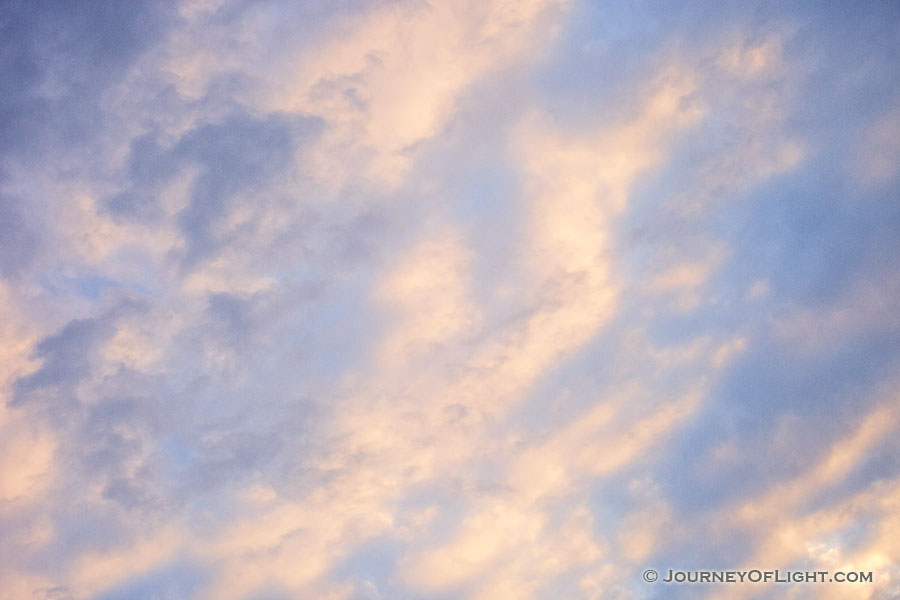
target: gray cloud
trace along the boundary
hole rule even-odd
[[[44,339],[36,345],[35,351],[36,357],[42,359],[41,367],[35,372],[17,380],[15,384],[15,394],[11,404],[14,406],[33,401],[39,393],[44,392],[41,396],[43,401],[52,405],[58,410],[65,410],[77,404],[77,399],[73,397],[73,387],[90,375],[91,363],[98,345],[115,333],[114,323],[107,317],[72,320],[57,333]]]
[[[310,140],[322,127],[318,119],[289,117],[274,114],[260,119],[239,113],[217,123],[200,125],[183,135],[171,148],[163,149],[152,132],[143,135],[132,142],[128,166],[128,188],[108,199],[107,208],[116,215],[152,223],[159,212],[159,194],[161,189],[186,166],[198,166],[200,172],[192,187],[190,204],[178,215],[179,226],[189,244],[185,260],[190,263],[209,254],[230,241],[238,232],[221,235],[215,233],[216,226],[226,220],[235,203],[264,206],[268,200],[260,194],[272,177],[279,174],[290,164],[298,145]],[[251,222],[244,234],[253,235]]]
[[[45,149],[44,144],[82,144],[104,125],[103,113],[98,103],[100,92],[119,80],[142,52],[160,40],[171,15],[167,5],[146,3],[129,7],[117,2],[105,1],[84,4],[42,0],[37,2],[15,1],[4,3],[0,52],[0,81],[7,92],[0,101],[0,147],[10,159],[35,158],[33,152]]]
[[[37,254],[39,236],[28,219],[24,203],[17,198],[5,193],[0,187],[0,274],[7,278],[13,278],[21,274],[31,263]],[[0,179],[0,186],[2,186],[2,179]]]

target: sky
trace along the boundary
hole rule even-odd
[[[694,598],[887,599],[900,597],[900,8],[896,2],[662,2],[646,0],[176,0],[161,2],[3,0],[0,14],[0,600],[493,600]],[[872,572],[866,583],[666,584],[668,570]]]

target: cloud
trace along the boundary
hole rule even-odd
[[[4,424],[4,447],[3,452],[4,460],[1,471],[3,476],[0,480],[0,497],[5,501],[20,501],[34,495],[48,483],[55,445],[46,432],[34,432],[21,424]]]
[[[1,232],[4,245],[0,248],[0,270],[4,277],[12,278],[26,268],[33,259],[38,249],[38,236],[28,221],[20,202],[13,197],[4,196],[0,196],[0,223],[3,223]]]
[[[898,582],[896,396],[898,356],[895,187],[896,9],[887,5],[852,11],[758,4],[659,8],[549,0],[470,2],[240,2],[200,0],[124,11],[112,5],[8,4],[1,27],[0,74],[10,91],[0,104],[0,542],[0,598],[78,598],[628,598],[807,593],[811,588],[650,587],[639,578],[644,568],[872,569],[876,580],[862,592],[873,598],[893,595]],[[824,597],[845,598],[863,588],[824,586]]]
[[[13,400],[13,406],[26,401],[30,395],[48,388],[59,389],[62,393],[58,400],[67,401],[65,392],[89,375],[90,359],[100,342],[114,331],[108,319],[94,319],[74,320],[67,324],[60,332],[41,341],[35,348],[37,355],[43,362],[37,371],[16,381],[16,394]]]

